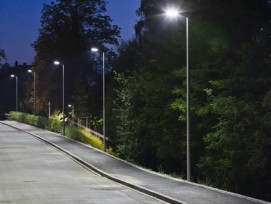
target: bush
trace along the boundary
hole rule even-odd
[[[57,112],[56,112],[51,116],[49,120],[45,117],[41,116],[36,116],[25,113],[17,112],[10,112],[11,119],[20,122],[24,123],[49,130],[54,132],[61,133],[62,131],[62,120],[61,122],[62,117],[61,113]],[[88,144],[98,149],[103,150],[103,144],[101,140],[87,131],[77,129],[75,126],[71,125],[66,125],[65,130],[66,136],[67,136],[72,139]],[[116,156],[112,150],[112,148],[108,147],[107,152],[111,154]]]
[[[49,130],[54,132],[61,133],[62,131],[62,122],[55,118],[50,118],[49,120],[49,124],[48,128]]]
[[[17,112],[13,112],[13,111],[9,113],[12,120],[13,120],[24,123],[35,126],[42,128],[46,128],[48,124],[48,119],[46,117],[40,116],[36,116],[25,113]]]
[[[66,136],[67,136],[72,139],[82,142],[85,142],[84,137],[84,136],[77,128],[72,125],[67,125],[65,129]]]

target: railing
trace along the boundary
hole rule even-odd
[[[70,122],[74,125],[75,125],[79,128],[81,128],[87,131],[88,131],[97,137],[101,139],[105,138],[104,137],[104,135],[99,133],[98,132],[91,129],[87,127],[80,124],[78,124],[80,123],[74,120],[70,120]],[[107,137],[106,140],[108,139]]]

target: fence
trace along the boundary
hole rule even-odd
[[[76,127],[81,128],[87,131],[88,131],[94,135],[102,140],[103,140],[104,136],[103,134],[98,133],[98,132],[91,129],[86,126],[80,124],[78,119],[77,121],[75,120],[70,120],[70,124],[71,122],[72,124],[78,126]],[[107,138],[106,139],[107,141]]]

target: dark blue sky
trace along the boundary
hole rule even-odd
[[[45,3],[49,3],[53,0],[0,0],[0,48],[4,49],[6,53],[8,62],[12,65],[14,64],[16,60],[20,63],[27,62],[25,63],[31,64],[34,56],[34,51],[31,45],[36,39],[38,35],[38,30],[40,26],[40,22],[42,6]],[[123,39],[127,39],[131,38],[134,34],[134,30],[133,28],[137,18],[135,13],[140,4],[140,0],[106,0],[108,3],[107,10],[108,10],[107,14],[110,15],[113,20],[113,23],[118,25],[121,29],[121,35]]]

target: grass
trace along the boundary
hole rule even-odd
[[[103,150],[103,143],[100,138],[97,137],[91,133],[83,129],[80,129],[79,131],[83,136],[84,137],[82,142],[83,142],[92,146],[95,148],[102,150]],[[110,147],[106,149],[106,152],[114,156],[117,156],[117,154],[113,152],[112,148]]]
[[[42,128],[49,129],[49,130],[54,132],[61,133],[62,131],[62,124],[61,120],[62,116],[58,113],[53,114],[49,120],[45,117],[39,116],[35,116],[30,114],[18,112],[10,112],[10,115],[13,120],[24,123]],[[103,150],[103,144],[100,138],[99,138],[87,131],[83,129],[79,129],[72,125],[66,125],[65,130],[65,132],[66,136],[70,138],[90,145],[98,149]],[[106,152],[114,156],[117,156],[117,154],[113,152],[112,147],[107,147]]]

